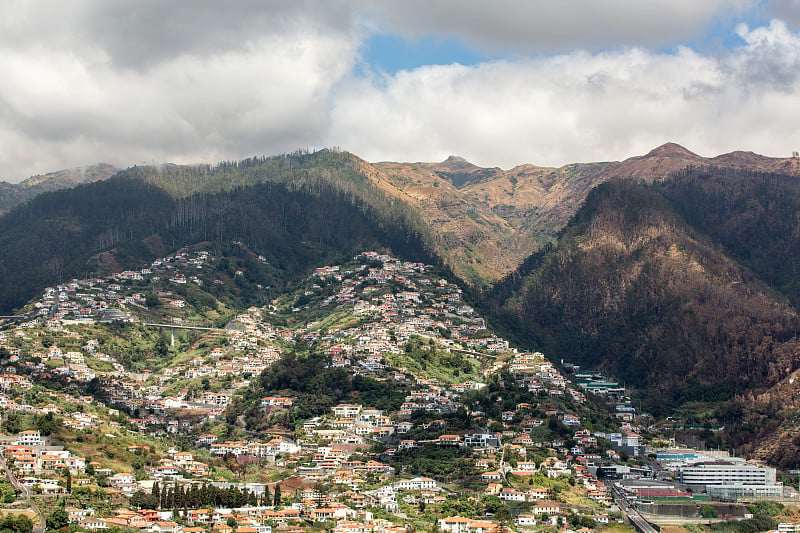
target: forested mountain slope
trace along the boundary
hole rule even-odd
[[[606,369],[625,382],[645,390],[646,397],[652,400],[646,408],[657,412],[690,400],[726,400],[743,391],[776,383],[798,366],[798,313],[758,277],[724,254],[712,239],[688,225],[666,198],[646,184],[616,180],[598,186],[553,246],[529,259],[518,272],[496,287],[489,299],[499,321],[511,330],[525,347],[541,347],[547,354],[589,367]]]
[[[108,179],[119,170],[114,166],[104,163],[72,169],[63,170],[42,175],[34,176],[16,184],[0,182],[0,215],[8,211],[14,207],[29,200],[42,193],[73,187],[77,185]]]
[[[726,254],[745,265],[766,282],[790,299],[795,308],[800,308],[800,228],[800,177],[743,170],[700,167],[684,171],[657,184],[657,189],[691,225],[706,234],[722,246]]]
[[[160,254],[199,242],[209,241],[219,244],[240,241],[264,257],[272,268],[273,278],[262,280],[269,285],[278,284],[334,258],[348,257],[361,249],[386,248],[403,257],[436,263],[436,256],[427,250],[420,236],[402,216],[387,214],[322,180],[291,187],[276,183],[264,183],[211,194],[199,193],[176,199],[157,187],[130,175],[123,174],[114,179],[41,196],[0,218],[0,247],[5,251],[0,261],[0,312],[7,313],[23,304],[44,286],[93,272],[98,274],[149,260]]]

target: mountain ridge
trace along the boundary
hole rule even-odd
[[[117,173],[119,169],[107,163],[98,163],[92,165],[61,170],[41,175],[32,176],[19,183],[0,182],[0,215],[42,193],[73,187],[79,184],[105,180]]]
[[[548,243],[554,242],[558,231],[566,225],[593,187],[610,179],[635,177],[647,181],[662,179],[692,166],[719,166],[734,168],[749,168],[750,160],[737,152],[709,158],[704,158],[675,143],[665,143],[646,154],[617,162],[577,163],[555,168],[523,164],[508,170],[476,167],[469,162],[472,174],[491,171],[494,176],[489,179],[478,179],[458,187],[447,187],[436,173],[438,163],[376,163],[371,165],[384,173],[382,179],[414,205],[438,234],[438,243],[444,247],[444,256],[454,271],[471,283],[486,287],[498,281],[522,263],[526,257]],[[800,176],[800,161],[796,158],[772,158],[758,155],[756,171],[779,172]]]
[[[324,168],[325,179],[363,198],[370,196],[370,190],[378,190],[398,205],[406,205],[421,218],[416,231],[429,231],[428,243],[440,249],[445,260],[453,271],[471,284],[487,288],[517,268],[527,256],[554,240],[593,187],[609,179],[633,177],[653,181],[692,166],[719,166],[800,175],[800,161],[796,158],[773,158],[740,151],[704,158],[675,143],[666,143],[643,155],[616,162],[576,163],[557,168],[521,165],[508,170],[480,167],[455,154],[438,163],[370,163],[353,154],[336,150],[307,151],[210,165],[170,165],[132,167],[121,172],[148,180],[177,198],[197,193],[213,193],[272,180],[293,184],[302,183],[313,173]]]
[[[291,188],[324,182],[362,202],[380,204],[380,209],[406,219],[432,250],[436,249],[453,273],[483,291],[514,271],[533,253],[556,240],[559,231],[567,224],[592,188],[610,179],[633,176],[648,181],[662,180],[682,169],[719,163],[726,168],[745,168],[754,161],[757,169],[790,169],[789,175],[800,176],[800,162],[795,158],[770,158],[745,152],[734,152],[706,159],[674,143],[667,143],[644,154],[620,162],[578,163],[556,168],[521,165],[508,170],[478,167],[458,156],[451,156],[441,163],[370,163],[352,154],[335,150],[308,151],[208,165],[184,165],[134,166],[116,174],[143,180],[165,191],[174,198],[184,198],[194,194],[214,194],[267,182],[280,182]],[[440,172],[463,170],[478,178],[457,185]]]

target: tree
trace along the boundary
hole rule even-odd
[[[2,503],[13,503],[16,499],[16,491],[12,485],[8,481],[4,480],[0,482],[0,494],[2,494]]]
[[[46,517],[46,528],[49,530],[59,530],[69,525],[69,516],[64,507],[62,499],[62,505],[58,506],[50,515]]]
[[[496,495],[490,495],[483,498],[483,503],[485,507],[485,512],[495,515],[501,506],[506,505]]]
[[[700,510],[700,513],[703,518],[716,518],[718,515],[716,509],[708,504],[703,504]]]
[[[503,505],[498,506],[495,512],[495,519],[500,526],[508,526],[510,518],[510,511],[507,505],[503,504]]]
[[[146,295],[145,302],[147,307],[152,308],[156,307],[160,304],[158,297],[154,294],[151,292]]]
[[[0,531],[11,531],[15,533],[30,533],[33,528],[33,523],[29,517],[21,514],[8,513],[0,522]]]
[[[151,508],[155,509],[159,507],[160,505],[161,491],[157,480],[153,484],[151,491],[151,495],[155,498],[157,499],[157,501],[156,505]]]
[[[60,421],[53,416],[53,413],[48,413],[44,416],[37,416],[35,419],[36,427],[40,432],[44,436],[48,436],[56,432],[60,425],[61,425]]]
[[[63,470],[63,473],[66,479],[65,484],[66,492],[69,494],[73,493],[72,492],[72,477],[69,468],[65,467]]]
[[[280,485],[279,483],[275,485],[273,502],[276,507],[280,505],[281,503],[281,490]]]
[[[182,508],[185,502],[185,496],[184,487],[178,486],[176,482],[173,486],[173,502],[172,504],[173,508],[178,509]]]
[[[188,495],[187,500],[187,506],[195,509],[202,505],[201,499],[201,495],[199,489],[197,485],[193,484],[190,489]]]
[[[180,508],[180,498],[179,491],[182,490],[178,487],[177,482],[175,482],[170,492],[169,504],[170,508],[174,510]]]
[[[155,350],[157,354],[162,357],[167,355],[169,349],[169,345],[167,340],[166,335],[162,330],[159,335],[158,339],[156,343]]]
[[[156,509],[159,505],[159,496],[153,495],[140,490],[135,492],[130,498],[130,505],[139,509]]]

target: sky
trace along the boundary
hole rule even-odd
[[[4,0],[0,5],[0,180],[16,182],[35,174],[103,162],[123,167],[145,163],[207,163],[337,146],[370,161],[441,161],[453,153],[482,166],[507,168],[526,163],[555,167],[574,162],[618,160],[644,153],[666,142],[676,142],[705,157],[740,149],[783,158],[800,148],[800,0],[225,0]]]

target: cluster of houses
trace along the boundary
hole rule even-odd
[[[393,455],[427,445],[470,451],[482,484],[475,497],[495,496],[509,504],[525,503],[527,511],[516,518],[518,528],[532,527],[540,515],[560,516],[567,506],[553,501],[553,493],[537,485],[522,489],[510,479],[541,475],[551,478],[573,478],[601,508],[612,502],[606,488],[591,472],[600,459],[597,436],[584,429],[577,414],[552,407],[545,415],[573,431],[574,446],[568,450],[560,440],[542,443],[530,435],[547,420],[532,416],[534,406],[524,403],[494,419],[468,410],[461,400],[465,393],[482,389],[493,372],[505,371],[550,407],[567,397],[579,404],[585,401],[584,391],[565,378],[541,353],[517,353],[505,340],[489,333],[482,318],[464,300],[459,287],[433,274],[432,267],[367,251],[350,264],[318,268],[300,297],[288,303],[294,313],[302,304],[352,310],[358,326],[324,329],[314,322],[292,329],[270,325],[271,309],[251,308],[235,317],[204,353],[154,372],[129,372],[92,337],[81,339],[81,350],[38,346],[32,325],[65,335],[81,335],[68,322],[96,318],[98,310],[123,310],[132,315],[148,302],[140,292],[129,294],[129,284],[165,280],[172,284],[202,283],[197,274],[213,258],[206,252],[185,252],[153,262],[149,267],[93,280],[78,280],[46,290],[37,311],[40,318],[0,334],[0,348],[6,347],[25,372],[0,375],[0,390],[29,389],[38,377],[54,375],[75,383],[92,381],[107,407],[61,413],[55,405],[30,407],[38,412],[59,414],[62,425],[81,431],[132,431],[162,443],[173,435],[190,435],[195,451],[149,448],[159,459],[136,474],[110,471],[101,464],[92,465],[124,496],[148,490],[155,481],[182,484],[215,482],[213,460],[251,460],[266,465],[292,465],[288,479],[300,480],[297,485],[284,484],[284,505],[264,505],[232,509],[193,509],[178,519],[164,511],[121,510],[114,516],[98,517],[88,510],[73,509],[69,518],[90,531],[121,525],[159,533],[208,530],[225,533],[229,517],[237,520],[237,533],[271,533],[271,525],[291,525],[295,520],[334,521],[333,532],[404,532],[406,528],[373,518],[370,508],[401,514],[412,506],[441,504],[452,496],[437,479],[404,475],[389,464]],[[209,422],[219,419],[230,402],[256,376],[280,359],[285,348],[300,342],[327,356],[330,365],[385,381],[401,381],[410,391],[398,411],[388,412],[355,402],[335,405],[329,414],[305,421],[295,435],[224,439],[209,432]],[[35,435],[19,434],[3,453],[24,471],[26,481],[44,492],[63,493],[64,484],[57,474],[65,468],[74,473],[73,483],[84,483],[86,461],[42,442],[26,442]],[[481,360],[485,376],[468,375],[453,384],[390,363],[412,339],[422,339],[427,346]],[[440,529],[458,533],[492,531],[491,520],[450,517],[439,522]],[[265,396],[256,404],[265,416],[294,407],[295,397]],[[468,431],[452,429],[444,420],[429,420],[457,412],[461,407],[477,424]],[[532,446],[552,452],[539,464],[523,459]],[[364,458],[368,445],[383,441],[385,453]],[[160,304],[176,308],[176,297],[159,293]],[[512,467],[501,459],[506,451],[523,458]],[[329,483],[337,489],[323,494],[312,488],[318,483]],[[0,396],[0,407],[13,406],[12,396]],[[407,437],[416,430],[425,430],[425,441]],[[180,387],[206,378],[208,387]],[[124,429],[112,416],[126,421]],[[224,380],[226,389],[214,386]]]
[[[101,518],[96,516],[93,508],[67,508],[69,522],[84,530],[101,531],[115,528],[136,529],[149,533],[200,533],[210,531],[217,533],[271,533],[275,531],[287,531],[291,533],[299,533],[304,530],[298,525],[305,523],[305,518],[313,522],[335,522],[336,526],[330,530],[336,533],[407,533],[406,527],[396,525],[388,520],[375,518],[373,513],[366,511],[355,511],[339,504],[332,507],[315,509],[305,517],[299,510],[291,508],[276,510],[260,507],[203,509],[189,510],[185,517],[178,518],[181,523],[176,522],[172,512],[144,509],[140,510],[118,509],[114,516]]]
[[[444,348],[460,347],[467,349],[481,348],[490,353],[509,349],[507,341],[486,333],[485,320],[475,314],[474,309],[464,303],[461,289],[454,284],[433,275],[431,266],[418,263],[404,262],[383,254],[368,252],[356,257],[356,267],[331,266],[319,268],[314,275],[318,280],[332,280],[338,282],[337,289],[331,294],[326,287],[314,283],[303,296],[320,296],[319,305],[323,307],[333,305],[353,305],[353,314],[366,322],[358,327],[320,334],[309,330],[303,340],[324,348],[332,358],[332,366],[353,367],[373,372],[387,368],[383,355],[400,353],[407,341],[415,335],[431,339]],[[388,284],[400,288],[391,291],[383,290]]]
[[[20,475],[20,482],[31,487],[40,483],[45,493],[59,493],[64,491],[57,481],[53,482],[44,481],[40,476],[51,474],[60,474],[66,468],[77,473],[83,471],[86,466],[86,459],[78,456],[60,446],[51,446],[38,430],[27,430],[19,432],[16,436],[0,436],[0,449],[5,460],[9,462]]]
[[[546,360],[544,354],[537,352],[533,353],[516,353],[508,364],[508,369],[512,374],[517,383],[532,392],[542,393],[555,398],[568,396],[577,403],[583,403],[585,399],[585,394],[570,382],[566,378],[552,363]]]
[[[199,442],[208,443],[210,453],[218,457],[233,456],[249,456],[258,458],[273,457],[283,454],[292,454],[300,451],[300,447],[292,441],[285,438],[275,437],[266,442],[250,441],[251,442],[237,441],[216,442],[218,439],[213,435],[204,435],[199,438]]]
[[[138,285],[166,280],[175,285],[194,283],[199,285],[203,283],[197,275],[186,275],[185,270],[200,272],[212,257],[208,251],[202,250],[194,252],[181,252],[155,261],[149,266],[134,271],[130,270],[111,274],[103,278],[76,279],[53,287],[46,287],[28,320],[21,325],[28,328],[44,325],[58,329],[65,323],[82,323],[119,321],[128,322],[133,320],[131,314],[125,310],[127,306],[131,306],[131,312],[136,308],[143,308],[147,302],[146,296],[140,292],[131,292],[127,290],[127,284],[134,283]],[[159,295],[160,303],[167,307],[180,308],[185,307],[185,302],[167,291]]]

